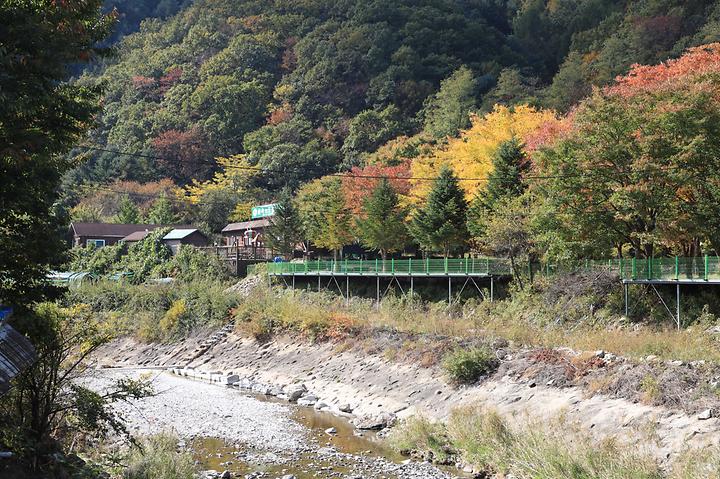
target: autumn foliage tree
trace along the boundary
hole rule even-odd
[[[439,148],[413,162],[411,170],[413,177],[420,178],[435,177],[444,165],[449,165],[458,177],[471,180],[461,182],[468,201],[485,186],[485,181],[492,170],[494,155],[501,144],[513,138],[521,139],[535,131],[538,127],[557,118],[553,111],[540,110],[526,105],[519,105],[512,108],[498,106],[491,112],[483,116],[473,116],[472,125],[468,130],[462,131],[459,138],[449,140],[446,146]],[[411,180],[412,186],[412,196],[416,202],[426,197],[429,191],[429,183],[422,179]]]
[[[159,158],[159,164],[163,170],[178,183],[186,184],[195,178],[205,178],[213,165],[211,159],[207,157],[208,146],[203,134],[196,126],[189,130],[183,131],[172,129],[160,133],[153,141],[153,146]]]
[[[364,201],[370,196],[377,186],[383,179],[387,180],[394,191],[401,196],[407,196],[410,190],[410,184],[408,179],[410,174],[410,162],[406,161],[399,165],[395,166],[386,166],[374,164],[363,167],[365,168],[354,167],[349,173],[342,177],[342,190],[345,200],[345,206],[356,214],[361,213]]]
[[[572,235],[581,239],[597,256],[613,250],[620,256],[627,245],[635,255],[648,257],[668,251],[684,254],[698,254],[702,242],[707,242],[718,252],[720,233],[719,222],[720,158],[720,45],[714,44],[691,50],[680,59],[653,67],[637,66],[625,77],[619,78],[616,85],[595,93],[581,104],[574,115],[572,131],[549,148],[541,149],[536,159],[543,172],[550,177],[546,184],[534,188],[546,188],[543,195],[553,205],[561,224],[573,225]]]

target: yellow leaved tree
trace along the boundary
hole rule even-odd
[[[226,158],[220,157],[215,159],[220,168],[214,175],[212,179],[205,181],[201,181],[193,180],[189,185],[176,189],[177,197],[191,205],[196,205],[200,204],[205,196],[211,192],[220,191],[229,191],[240,194],[246,192],[251,178],[257,173],[246,160],[244,155],[234,155]]]
[[[472,126],[467,130],[462,131],[459,138],[452,138],[443,146],[413,161],[411,168],[412,178],[411,201],[418,203],[425,199],[433,182],[426,179],[437,177],[442,165],[449,165],[458,177],[474,179],[460,181],[467,199],[471,200],[478,191],[484,187],[486,183],[482,178],[487,178],[492,169],[492,159],[500,144],[513,138],[523,139],[545,123],[558,121],[555,112],[548,110],[541,110],[525,105],[510,107],[496,105],[493,110],[482,117],[475,115],[471,118]]]

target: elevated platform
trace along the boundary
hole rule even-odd
[[[269,263],[265,265],[267,274],[271,276],[316,276],[382,277],[433,277],[437,278],[450,277],[499,277],[511,275],[511,266],[509,261],[503,259],[485,258],[469,258],[451,259],[366,260],[353,260],[327,261],[319,260],[300,263]]]

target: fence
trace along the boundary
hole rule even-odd
[[[471,276],[510,276],[512,272],[510,260],[494,258],[454,258],[448,259],[366,260],[316,260],[299,263],[293,262],[271,263],[262,264],[269,275],[332,275],[371,276],[378,275],[411,276],[439,276],[448,275]],[[571,262],[523,263],[516,265],[518,272],[545,276],[578,271],[616,273],[622,280],[644,281],[673,281],[688,280],[699,281],[720,280],[720,258],[716,256],[703,256],[701,257],[668,257],[664,258],[589,260]]]

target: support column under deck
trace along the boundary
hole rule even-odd
[[[376,276],[376,306],[379,310],[380,304],[380,278],[379,276],[380,275]]]
[[[677,306],[676,310],[677,326],[678,330],[679,330],[681,326],[680,305],[680,285],[681,284],[677,283],[676,288],[676,306]]]
[[[628,283],[624,283],[624,291],[625,311],[625,317],[628,318],[629,316],[629,308],[628,299],[629,285]]]

